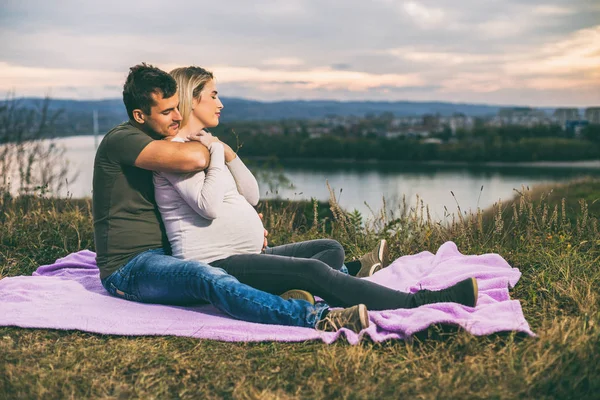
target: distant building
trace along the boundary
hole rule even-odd
[[[426,128],[422,126],[417,126],[413,127],[408,127],[401,130],[393,130],[384,132],[382,136],[389,139],[401,137],[410,138],[424,138],[429,137],[431,132]]]
[[[553,114],[553,118],[563,126],[566,126],[567,121],[576,121],[580,120],[580,116],[578,108],[557,108]]]
[[[315,127],[310,127],[307,129],[309,134],[310,139],[311,138],[319,138],[325,135],[329,135],[331,131],[332,130],[328,127],[323,127],[317,126]]]
[[[406,131],[405,132],[409,137],[422,138],[430,137],[431,131],[428,127],[424,126],[414,126],[416,127],[411,127]]]
[[[543,123],[547,118],[546,113],[542,110],[536,109],[529,107],[513,107],[509,108],[501,108],[498,112],[497,117],[492,118],[487,125],[494,126],[518,125],[525,126],[534,126]]]
[[[512,107],[510,108],[501,108],[498,112],[498,117],[505,119],[509,119],[527,117],[531,115],[534,111],[534,109],[527,107]]]
[[[279,125],[272,125],[267,127],[267,134],[270,135],[282,135],[283,133],[283,127]]]
[[[404,132],[403,131],[395,130],[393,131],[386,131],[384,135],[384,137],[388,138],[389,139],[396,138],[404,136],[406,136]]]
[[[580,136],[582,131],[585,127],[589,125],[589,122],[586,120],[568,120],[565,124],[565,130],[573,133],[576,137]]]
[[[443,141],[441,139],[437,138],[426,138],[421,141],[422,144],[434,144],[438,145],[443,143]]]
[[[468,130],[472,130],[474,122],[472,117],[469,117],[462,113],[454,113],[452,116],[447,118],[442,121],[443,124],[450,127],[452,134],[456,133],[457,129]]]
[[[438,128],[439,127],[440,119],[439,115],[425,114],[423,117],[422,126],[430,130],[434,130]]]
[[[600,124],[600,107],[590,107],[585,110],[584,116],[585,114],[585,119],[591,124]]]

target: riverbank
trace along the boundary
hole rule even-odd
[[[455,168],[476,167],[495,169],[498,168],[510,168],[514,167],[523,168],[544,168],[557,169],[568,168],[584,170],[591,170],[600,172],[600,160],[562,161],[509,162],[472,162],[450,161],[411,161],[381,160],[376,158],[359,160],[348,158],[313,158],[291,157],[281,158],[273,156],[251,156],[244,158],[259,163],[279,163],[283,165],[291,165],[296,164],[300,165],[315,164],[320,166],[329,164],[352,165],[414,167],[420,167],[427,166]]]
[[[474,337],[446,327],[431,327],[410,341],[375,344],[365,341],[360,345],[310,343],[228,343],[169,337],[117,337],[70,331],[36,330],[0,327],[0,392],[13,399],[40,398],[241,398],[425,398],[563,398],[592,399],[600,390],[600,367],[596,359],[600,343],[600,242],[598,232],[600,181],[590,179],[518,193],[513,202],[470,216],[456,215],[448,226],[430,220],[422,207],[398,209],[393,220],[381,215],[364,224],[357,215],[344,216],[323,203],[315,206],[309,202],[263,201],[260,206],[273,245],[326,236],[339,240],[347,250],[349,258],[370,249],[379,237],[388,238],[393,258],[426,250],[434,252],[446,240],[453,240],[463,254],[498,253],[524,274],[510,296],[521,301],[525,316],[538,338],[526,338],[510,333],[485,337]],[[12,199],[0,196],[0,277],[29,275],[39,266],[75,251],[93,248],[90,200],[51,200],[32,197]]]

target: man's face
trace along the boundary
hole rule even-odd
[[[178,93],[168,98],[163,98],[161,93],[153,93],[152,96],[155,105],[151,107],[150,114],[144,114],[144,126],[161,137],[168,137],[176,135],[178,132],[182,118],[178,108],[179,102]]]

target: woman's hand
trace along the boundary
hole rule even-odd
[[[201,132],[189,134],[187,137],[188,140],[200,142],[200,139],[204,136],[211,136],[213,135],[209,132],[204,130],[199,131]]]
[[[209,143],[221,141],[217,138],[219,137],[213,136],[210,132],[203,130],[201,130],[201,131],[197,133],[189,134],[187,137],[188,140],[200,142],[203,144],[208,147],[206,143],[211,144]]]
[[[262,251],[264,252],[268,245],[268,239],[267,241],[268,232],[265,228],[264,230],[264,240],[263,247]],[[263,214],[262,213],[258,213],[258,215],[262,222],[263,218]]]
[[[189,135],[188,138],[190,140],[198,141],[208,148],[210,148],[211,143],[216,143],[221,141],[217,138],[219,137],[214,136],[209,132],[203,130],[198,133]]]
[[[188,140],[198,141],[204,145],[208,148],[211,143],[215,142],[219,142],[223,144],[224,149],[225,161],[229,162],[236,158],[236,153],[232,150],[230,146],[223,142],[218,139],[218,137],[214,136],[208,131],[203,130],[198,133],[188,135]]]

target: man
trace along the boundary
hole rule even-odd
[[[158,68],[143,63],[132,67],[124,85],[123,100],[130,120],[112,129],[103,139],[97,151],[94,164],[93,193],[94,231],[98,265],[103,286],[113,295],[129,300],[142,302],[181,305],[209,302],[220,310],[236,318],[253,322],[318,328],[324,330],[335,330],[344,327],[358,332],[369,325],[366,307],[362,304],[347,309],[330,311],[327,305],[292,299],[287,300],[240,283],[237,279],[222,270],[201,262],[177,259],[169,255],[170,249],[154,197],[151,171],[194,172],[206,168],[209,163],[208,149],[198,142],[178,143],[159,139],[177,133],[181,121],[176,84],[171,76]]]

